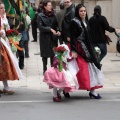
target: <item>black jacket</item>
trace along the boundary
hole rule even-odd
[[[54,55],[54,53],[53,48],[57,46],[58,41],[58,37],[52,34],[51,30],[50,30],[51,28],[57,31],[59,31],[57,19],[55,15],[54,15],[51,17],[46,16],[44,13],[39,13],[37,19],[38,29],[39,27],[40,33],[40,39],[39,37],[40,43],[39,41],[40,45],[41,57],[53,57]]]
[[[109,24],[106,18],[105,17],[100,15],[98,18],[95,18],[94,16],[89,19],[90,28],[91,30],[91,34],[92,40],[94,44],[102,43],[106,43],[105,32],[105,31],[114,32],[115,32],[115,29],[109,26]]]
[[[70,37],[70,35],[69,26],[71,21],[75,16],[75,7],[73,3],[69,8],[67,8],[62,22],[62,30],[64,38],[63,36],[63,38],[64,40],[62,41],[66,41],[66,38],[69,37]]]

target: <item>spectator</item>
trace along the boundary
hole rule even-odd
[[[70,39],[70,35],[69,26],[72,19],[74,18],[75,14],[75,7],[73,3],[72,4],[72,0],[64,0],[64,3],[66,10],[62,23],[62,38],[63,40],[66,44],[69,43]]]
[[[54,54],[53,48],[57,46],[58,44],[58,36],[62,35],[61,34],[59,31],[59,29],[57,19],[55,15],[53,10],[51,1],[44,1],[43,4],[43,12],[38,14],[37,23],[38,23],[38,27],[40,31],[40,40],[39,38],[40,42],[39,41],[40,45],[40,51],[43,63],[43,75],[44,73],[47,69],[47,60],[50,56],[51,66],[52,66]]]
[[[59,8],[60,6],[60,11],[56,13],[58,21],[58,24],[61,32],[62,34],[62,27],[61,29],[62,23],[62,21],[64,17],[65,12],[64,8],[64,4],[62,3],[60,3]],[[60,35],[59,40],[60,44],[63,44],[62,35],[61,33],[61,37]]]
[[[36,9],[35,4],[32,4],[32,8],[33,8],[35,14],[34,18],[31,19],[31,23],[32,31],[33,40],[30,42],[37,42],[37,13],[38,15],[37,8]]]
[[[101,61],[105,56],[107,53],[107,47],[106,42],[105,31],[114,32],[115,32],[115,28],[110,27],[108,22],[106,18],[106,17],[101,15],[101,8],[98,4],[96,7],[95,5],[94,12],[93,16],[89,19],[90,28],[91,28],[92,41],[94,44],[94,45],[99,47],[101,51],[100,58],[101,59],[98,61],[102,62]]]

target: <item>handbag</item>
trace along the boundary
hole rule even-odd
[[[109,46],[111,41],[112,43],[112,41],[108,35],[105,35],[106,41],[106,42]]]

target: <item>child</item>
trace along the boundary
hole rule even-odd
[[[79,69],[78,70],[77,64],[74,58],[70,56],[70,51],[67,45],[63,44],[55,48],[55,54],[56,52],[53,63],[53,67],[49,68],[45,73],[44,76],[44,80],[42,80],[48,84],[50,88],[53,88],[53,101],[56,102],[60,102],[61,100],[61,95],[60,95],[63,90],[66,92],[72,92],[79,88],[79,86],[77,80],[76,75]],[[62,70],[60,67],[61,63],[62,65]],[[59,58],[63,57],[62,58],[62,59]]]

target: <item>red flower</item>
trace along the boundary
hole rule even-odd
[[[20,34],[19,33],[17,30],[11,29],[6,32],[6,36],[12,36]]]
[[[55,52],[62,53],[64,53],[65,50],[66,52],[66,50],[63,46],[59,46],[55,48]]]

